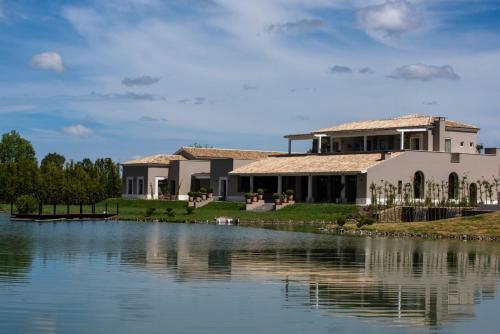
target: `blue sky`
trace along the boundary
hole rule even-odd
[[[74,159],[110,156],[119,161],[155,153],[169,153],[184,145],[199,143],[228,148],[287,149],[283,134],[298,133],[353,120],[381,118],[417,113],[443,116],[481,126],[480,140],[487,146],[498,146],[500,142],[499,113],[500,102],[500,1],[423,0],[365,1],[330,0],[192,0],[22,1],[0,0],[0,133],[15,129],[32,141],[40,157],[54,150]]]

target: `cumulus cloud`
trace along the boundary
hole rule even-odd
[[[165,96],[156,95],[148,93],[137,93],[128,91],[124,93],[115,93],[109,94],[93,92],[92,91],[91,96],[96,98],[110,100],[130,100],[149,101],[153,101],[166,100]]]
[[[361,68],[357,71],[361,74],[372,74],[375,72],[369,67],[364,67],[362,68]]]
[[[80,124],[76,124],[78,125],[74,125],[62,128],[61,131],[64,134],[69,136],[80,137],[87,137],[93,134],[93,130],[84,126]]]
[[[160,81],[160,77],[155,77],[144,75],[146,76],[142,76],[133,78],[126,77],[122,80],[122,84],[128,87],[137,86],[149,86],[154,84]]]
[[[141,116],[139,119],[139,121],[146,122],[165,122],[168,120],[165,118],[156,118],[148,116]]]
[[[339,74],[351,74],[353,71],[350,67],[338,65],[337,65],[330,67],[330,73]]]
[[[270,33],[307,33],[326,28],[326,22],[322,20],[316,19],[303,19],[299,20],[290,22],[273,24],[267,26],[266,31]]]
[[[257,88],[257,86],[248,84],[244,84],[242,88],[247,91],[248,90],[256,90]]]
[[[388,77],[394,79],[413,80],[426,81],[430,81],[436,79],[459,80],[460,76],[456,73],[452,67],[448,65],[441,66],[431,65],[420,64],[413,64],[400,67],[395,69]]]
[[[418,29],[422,24],[422,13],[412,4],[405,0],[396,0],[394,1],[387,1],[384,3],[362,8],[358,11],[358,22],[361,28],[365,30],[369,35],[376,39],[383,40],[386,38],[399,37],[403,34]]]
[[[38,69],[42,70],[46,70],[58,72],[63,72],[65,69],[62,56],[56,52],[46,52],[33,55],[29,62],[32,67]]]

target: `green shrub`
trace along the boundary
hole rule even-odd
[[[294,190],[293,189],[290,189],[286,190],[286,195],[290,196],[293,195],[294,195]]]
[[[169,208],[166,209],[166,212],[167,216],[171,217],[175,217],[176,215],[175,211],[174,210],[174,209],[169,207]]]
[[[15,202],[15,206],[17,210],[18,213],[23,214],[33,213],[37,211],[38,207],[38,201],[33,196],[29,195],[23,195],[19,197],[18,197]]]
[[[186,207],[186,210],[187,214],[193,214],[195,210],[195,208],[191,206],[187,206],[189,207]]]
[[[260,188],[258,189],[257,190],[257,194],[259,195],[263,195],[264,193],[264,189]]]
[[[149,207],[151,208],[147,208],[145,214],[146,217],[150,217],[151,216],[155,213],[156,209],[157,208]]]
[[[341,216],[337,218],[336,222],[339,227],[343,227],[346,223],[347,222],[347,218],[345,216]]]
[[[359,228],[365,225],[371,225],[375,223],[376,221],[376,219],[372,217],[362,216],[360,216],[356,225]]]
[[[281,194],[279,193],[274,193],[273,195],[273,199],[275,199],[276,200],[281,198]]]
[[[195,197],[196,193],[191,191],[187,193],[189,197]]]
[[[207,192],[207,189],[203,187],[202,186],[199,190],[199,193],[204,194],[208,193]]]
[[[249,192],[246,192],[248,193],[244,193],[246,194],[244,195],[246,199],[251,199],[253,196],[253,194]]]

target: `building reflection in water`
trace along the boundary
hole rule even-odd
[[[152,232],[146,236],[144,252],[133,259],[129,256],[121,256],[128,264],[140,265],[153,270],[162,270],[179,282],[206,280],[262,280],[282,284],[286,308],[317,308],[330,315],[346,315],[367,318],[387,319],[396,323],[439,326],[445,323],[474,317],[474,305],[486,299],[495,298],[497,291],[499,272],[498,247],[492,247],[487,243],[473,243],[345,238],[332,239],[328,247],[316,248],[267,248],[263,245],[238,250],[238,245],[219,244],[216,240],[208,238],[200,239],[181,232],[174,238],[161,240],[160,234]]]

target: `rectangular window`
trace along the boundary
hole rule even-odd
[[[398,195],[401,195],[402,193],[403,183],[400,179],[398,182]]]
[[[171,180],[170,183],[170,195],[176,195],[176,182],[175,180]]]
[[[452,144],[452,140],[448,138],[449,139],[445,139],[445,152],[451,153]]]
[[[470,142],[470,147],[473,147],[474,145],[474,143],[472,142]]]
[[[243,192],[249,192],[250,190],[250,177],[246,176],[240,176],[238,179],[238,192],[242,193]]]
[[[144,181],[141,177],[141,179],[138,179],[138,192],[136,192],[140,195],[144,194]]]
[[[127,194],[132,195],[133,193],[133,181],[131,178],[127,180]]]
[[[464,146],[464,142],[462,141],[460,144],[461,148],[462,147]]]

